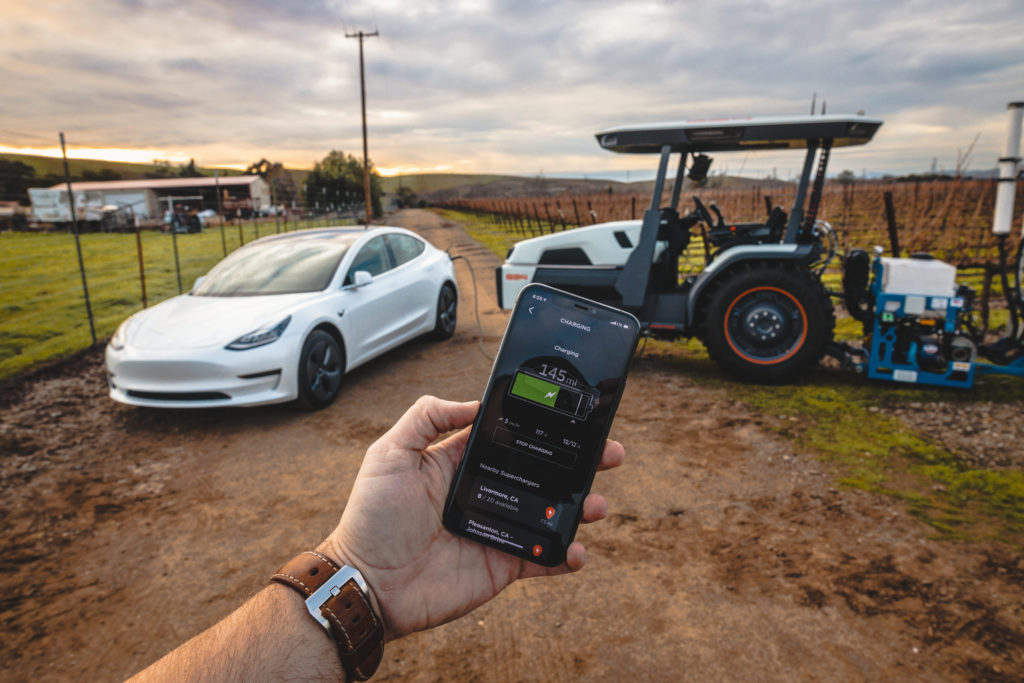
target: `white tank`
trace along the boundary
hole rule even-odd
[[[956,267],[938,260],[931,260],[907,258],[891,258],[883,257],[881,260],[883,268],[882,287],[883,293],[927,296],[936,297],[954,297],[956,290]]]
[[[997,235],[1006,235],[1010,233],[1014,207],[1014,200],[1020,161],[1020,150],[1022,119],[1024,115],[1024,102],[1013,102],[1008,105],[1009,115],[1009,124],[1004,155],[999,160],[999,175],[993,223],[993,233]]]

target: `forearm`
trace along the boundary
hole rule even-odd
[[[276,680],[288,679],[344,681],[345,677],[335,645],[325,630],[309,615],[300,596],[288,587],[272,584],[264,589],[224,619],[162,658],[131,680],[140,681],[182,681],[203,680],[232,681]]]

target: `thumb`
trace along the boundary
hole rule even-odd
[[[470,425],[479,410],[479,401],[474,401],[463,403],[443,400],[432,396],[422,396],[406,412],[383,438],[402,448],[420,452],[436,440],[439,435]]]

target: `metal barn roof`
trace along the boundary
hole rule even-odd
[[[126,180],[106,181],[79,181],[71,183],[73,191],[105,191],[184,188],[249,185],[260,179],[259,175],[241,175],[217,178],[209,177],[185,178],[169,178]],[[66,182],[53,185],[50,189],[60,190],[66,188]]]

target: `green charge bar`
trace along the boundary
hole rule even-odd
[[[530,373],[518,370],[509,392],[510,394],[523,399],[552,409],[578,419],[585,420],[596,405],[596,397],[588,392],[547,381]]]
[[[515,396],[553,408],[559,392],[560,386],[525,373],[518,371],[510,392]]]

